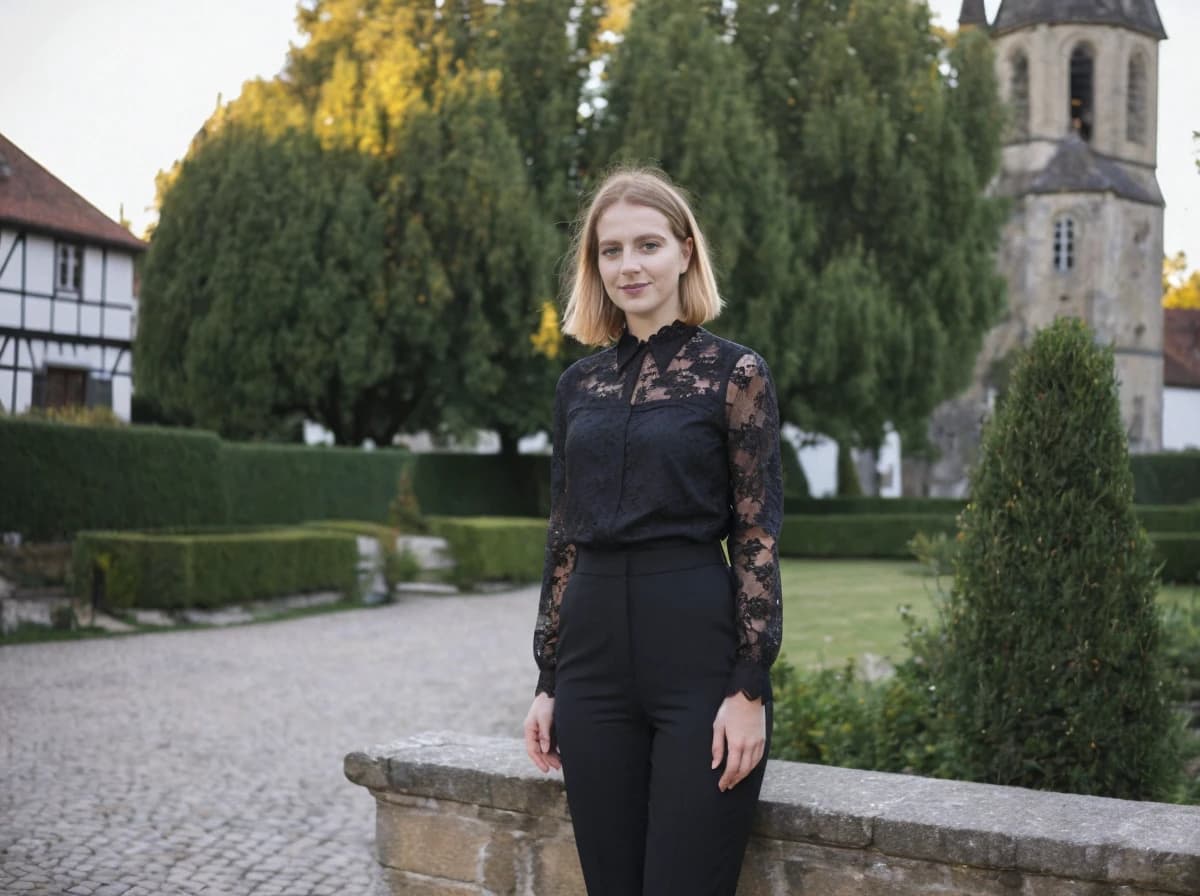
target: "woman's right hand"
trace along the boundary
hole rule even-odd
[[[534,698],[524,722],[524,736],[527,753],[535,765],[545,774],[552,768],[561,770],[561,761],[552,733],[554,699],[544,693],[539,693]]]

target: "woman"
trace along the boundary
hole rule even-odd
[[[556,387],[551,472],[551,515],[534,651],[541,675],[524,727],[527,752],[539,769],[562,768],[584,876],[590,896],[734,895],[768,751],[770,726],[769,667],[778,652],[782,627],[777,545],[782,509],[778,409],[767,365],[757,354],[701,327],[722,309],[705,240],[685,199],[659,171],[622,168],[600,185],[583,219],[574,251],[574,281],[563,322],[563,331],[587,345],[609,345],[565,370]],[[727,536],[731,570],[719,545]]]

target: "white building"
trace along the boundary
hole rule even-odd
[[[12,414],[36,407],[78,405],[111,407],[121,419],[130,419],[131,391],[131,349],[136,317],[135,259],[147,246],[85,200],[0,134],[0,406]]]
[[[1165,309],[1164,346],[1163,447],[1168,450],[1200,449],[1200,310]]]

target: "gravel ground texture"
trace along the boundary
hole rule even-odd
[[[373,854],[374,804],[367,792],[343,778],[344,754],[430,729],[517,737],[536,679],[531,650],[537,588],[482,595],[408,596],[393,605],[264,624],[0,648],[0,892],[78,896],[357,896],[383,893]]]

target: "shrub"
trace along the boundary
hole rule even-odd
[[[924,670],[912,660],[902,663],[891,678],[877,682],[864,681],[852,660],[841,668],[800,672],[781,659],[771,668],[774,697],[771,758],[900,773],[951,777],[955,768],[953,751]]]
[[[113,427],[126,425],[111,408],[104,406],[89,407],[81,405],[62,406],[43,408],[30,408],[21,415],[27,419],[83,426],[92,426]]]
[[[190,535],[107,532],[80,532],[75,542],[73,562],[73,587],[78,595],[94,598],[93,589],[100,588],[102,605],[112,609],[140,607],[167,609],[206,608],[315,590],[334,589],[348,593],[354,588],[357,554],[354,539],[348,535],[299,529]]]
[[[8,417],[0,421],[0,465],[4,478],[4,496],[0,503],[0,531],[19,531],[25,540],[44,541],[67,538],[84,528],[142,528],[166,525],[200,525],[225,523],[227,511],[218,468],[219,439],[211,433],[136,426],[113,428],[86,427]]]
[[[946,650],[936,687],[947,697],[956,746],[971,777],[988,782],[1134,799],[1158,798],[1170,792],[1177,776],[1175,724],[1165,682],[1153,549],[1133,509],[1133,482],[1119,412],[1111,351],[1097,347],[1083,323],[1065,318],[1038,334],[1016,367],[1008,396],[984,431],[978,464],[972,472],[971,501],[961,517],[962,548],[946,618]]]
[[[388,520],[394,528],[404,532],[419,533],[426,531],[426,526],[413,485],[411,470],[406,467],[399,475],[395,494],[389,506]]]
[[[863,494],[861,485],[850,447],[847,441],[843,440],[838,443],[838,450],[836,470],[836,492],[839,497],[859,497]]]
[[[545,519],[492,517],[466,518],[434,517],[429,520],[431,533],[445,538],[455,563],[454,580],[460,586],[469,586],[481,581],[500,580],[518,582],[533,582],[539,580],[542,574],[547,523]]]
[[[918,532],[907,544],[908,550],[931,574],[938,576],[952,573],[958,552],[958,543],[955,538],[944,532],[938,532],[931,536],[923,532]]]
[[[1134,479],[1136,500],[1144,504],[1185,504],[1200,500],[1200,449],[1156,454],[1134,455],[1130,462]]]
[[[790,557],[827,557],[906,558],[910,556],[908,542],[919,532],[953,535],[955,531],[955,518],[951,515],[923,514],[847,514],[845,515],[785,516],[779,542],[780,555]]]

